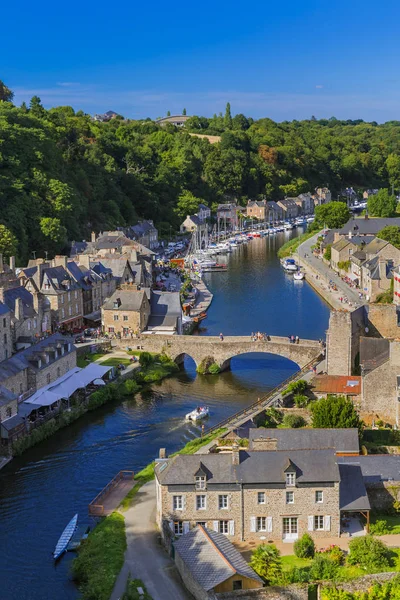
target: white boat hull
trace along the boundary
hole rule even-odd
[[[209,416],[209,411],[208,407],[202,407],[200,410],[196,409],[187,414],[185,418],[190,421],[195,421],[200,420]]]

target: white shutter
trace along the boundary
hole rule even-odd
[[[230,520],[229,523],[229,535],[234,535],[234,520]]]
[[[250,517],[250,532],[256,532],[256,518],[257,517],[254,516]]]
[[[268,533],[271,533],[273,530],[272,517],[267,517],[266,522],[267,527],[266,528]]]
[[[173,521],[169,521],[169,526],[172,532],[174,532],[174,523]]]
[[[313,516],[309,516],[308,519],[308,531],[313,531],[314,527],[314,518]]]
[[[324,530],[326,531],[330,531],[331,529],[331,516],[325,516],[324,519]]]
[[[220,531],[219,530],[219,521],[213,521],[213,530],[216,532]]]
[[[184,510],[186,505],[186,497],[184,496],[182,496],[182,510]]]
[[[185,534],[189,532],[189,521],[183,521],[183,534]]]

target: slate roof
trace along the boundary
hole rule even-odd
[[[285,481],[284,472],[290,460],[297,467],[297,479],[298,483],[332,482],[339,481],[339,472],[334,449],[323,449],[321,450],[270,451],[239,451],[240,461],[239,465],[233,465],[231,454],[178,455],[169,460],[166,468],[160,471],[160,467],[156,466],[157,477],[163,485],[194,485],[194,474],[201,466],[206,474],[208,484],[265,483],[283,484]]]
[[[9,390],[3,386],[1,384],[0,386],[0,406],[2,406],[6,405],[15,400],[17,400],[17,396]]]
[[[105,268],[110,269],[114,277],[118,278],[122,278],[123,275],[128,262],[129,261],[125,258],[101,258],[100,262]]]
[[[180,316],[182,312],[179,292],[165,292],[154,290],[151,294],[151,316],[176,316],[174,317]]]
[[[263,582],[225,535],[198,526],[178,539],[174,544],[175,551],[179,554],[187,568],[198,583],[204,590],[209,591],[236,574],[260,582],[260,588]]]
[[[363,477],[364,483],[368,485],[370,483],[377,483],[385,481],[400,481],[400,456],[387,454],[381,455],[377,454],[375,455],[361,455],[357,457],[346,457],[342,456],[338,457],[338,463],[348,465],[357,465],[360,467]]]
[[[375,239],[370,242],[364,247],[364,251],[368,254],[376,254],[379,252],[389,244],[389,242],[378,237],[375,238]]]
[[[249,436],[250,446],[254,439],[277,439],[277,450],[285,451],[302,450],[318,450],[332,448],[337,452],[354,453],[359,453],[359,445],[358,430],[354,428],[330,429],[279,429],[258,428],[249,430]]]
[[[1,302],[0,303],[0,315],[5,315],[9,313],[10,311],[7,305]]]
[[[339,232],[342,236],[351,232],[357,231],[359,235],[377,235],[385,226],[395,226],[400,227],[400,218],[353,218],[348,221],[340,230]]]
[[[147,294],[142,290],[133,290],[116,290],[111,297],[107,299],[102,308],[105,310],[111,310],[115,311],[119,310],[124,311],[136,311],[140,310],[144,296]],[[114,306],[114,303],[118,301],[120,300],[119,306]]]
[[[7,305],[12,312],[15,312],[15,304],[17,299],[19,298],[22,300],[23,314],[24,318],[29,318],[34,316],[37,314],[34,308],[33,303],[33,296],[24,286],[19,286],[11,289],[4,290],[4,300]]]
[[[361,469],[359,465],[351,464],[339,464],[340,479],[339,494],[339,506],[340,510],[354,511],[363,510],[370,510],[370,504],[365,486]]]

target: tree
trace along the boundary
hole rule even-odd
[[[171,113],[168,109],[167,113],[167,117],[170,117],[171,115]]]
[[[187,114],[186,108],[183,108],[182,115],[186,116]]]
[[[347,558],[347,562],[352,565],[359,565],[370,571],[381,570],[390,566],[390,555],[387,546],[380,540],[371,535],[368,535],[364,537],[355,538],[350,542],[349,547],[350,552]]]
[[[234,116],[232,120],[232,129],[235,130],[246,130],[249,128],[249,124],[248,120],[245,116],[245,115],[239,113]]]
[[[25,101],[24,100],[21,104],[21,111],[26,113],[27,111],[28,113],[28,109]]]
[[[361,432],[362,426],[362,422],[359,417],[352,402],[344,396],[335,396],[330,395],[317,401],[311,406],[312,420],[312,424],[314,428],[356,428]]]
[[[14,98],[14,94],[4,83],[4,82],[0,80],[0,101],[8,102],[12,102],[13,98]]]
[[[11,256],[15,256],[17,252],[18,241],[15,235],[4,225],[0,224],[0,252],[5,258],[9,258]]]
[[[259,576],[268,584],[269,584],[278,578],[281,574],[282,568],[280,556],[280,552],[274,544],[266,545],[268,544],[260,544],[252,553],[250,561],[250,565]]]
[[[313,558],[315,554],[315,544],[312,538],[308,533],[304,533],[302,537],[297,540],[294,544],[294,554],[299,558]]]
[[[199,204],[202,203],[202,200],[194,196],[191,192],[187,190],[183,190],[181,194],[179,195],[177,204],[175,210],[176,214],[182,219],[186,218],[186,216],[195,214],[198,210]]]
[[[153,358],[150,352],[141,352],[140,356],[139,357],[139,363],[141,367],[146,368],[153,362]]]
[[[397,154],[389,154],[385,162],[389,177],[389,182],[394,190],[399,191],[400,189],[400,156]]]
[[[67,231],[65,227],[61,225],[61,221],[57,218],[43,217],[40,221],[40,228],[43,235],[46,240],[47,246],[50,250],[58,251],[66,242],[67,236]]]
[[[232,127],[232,120],[230,103],[228,102],[226,106],[225,114],[224,119],[224,127],[227,129],[231,129]]]
[[[368,212],[371,216],[387,218],[395,215],[397,206],[397,202],[395,196],[390,195],[388,188],[382,188],[375,194],[369,197],[367,204]]]
[[[292,414],[286,414],[283,419],[282,423],[282,427],[285,428],[301,428],[306,426],[306,422],[304,418],[300,415]]]
[[[32,114],[37,117],[43,117],[43,116],[45,112],[43,107],[41,103],[41,98],[36,95],[31,98],[29,107]]]
[[[378,233],[377,237],[387,241],[400,250],[400,227],[394,226],[386,226]]]
[[[313,226],[314,229],[320,229],[325,226],[331,229],[340,228],[350,219],[351,214],[346,204],[342,202],[332,202],[320,205],[315,208],[315,220]]]

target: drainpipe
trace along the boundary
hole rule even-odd
[[[244,495],[243,484],[241,484],[241,522],[242,520],[241,529],[241,540],[243,543],[244,539]]]

